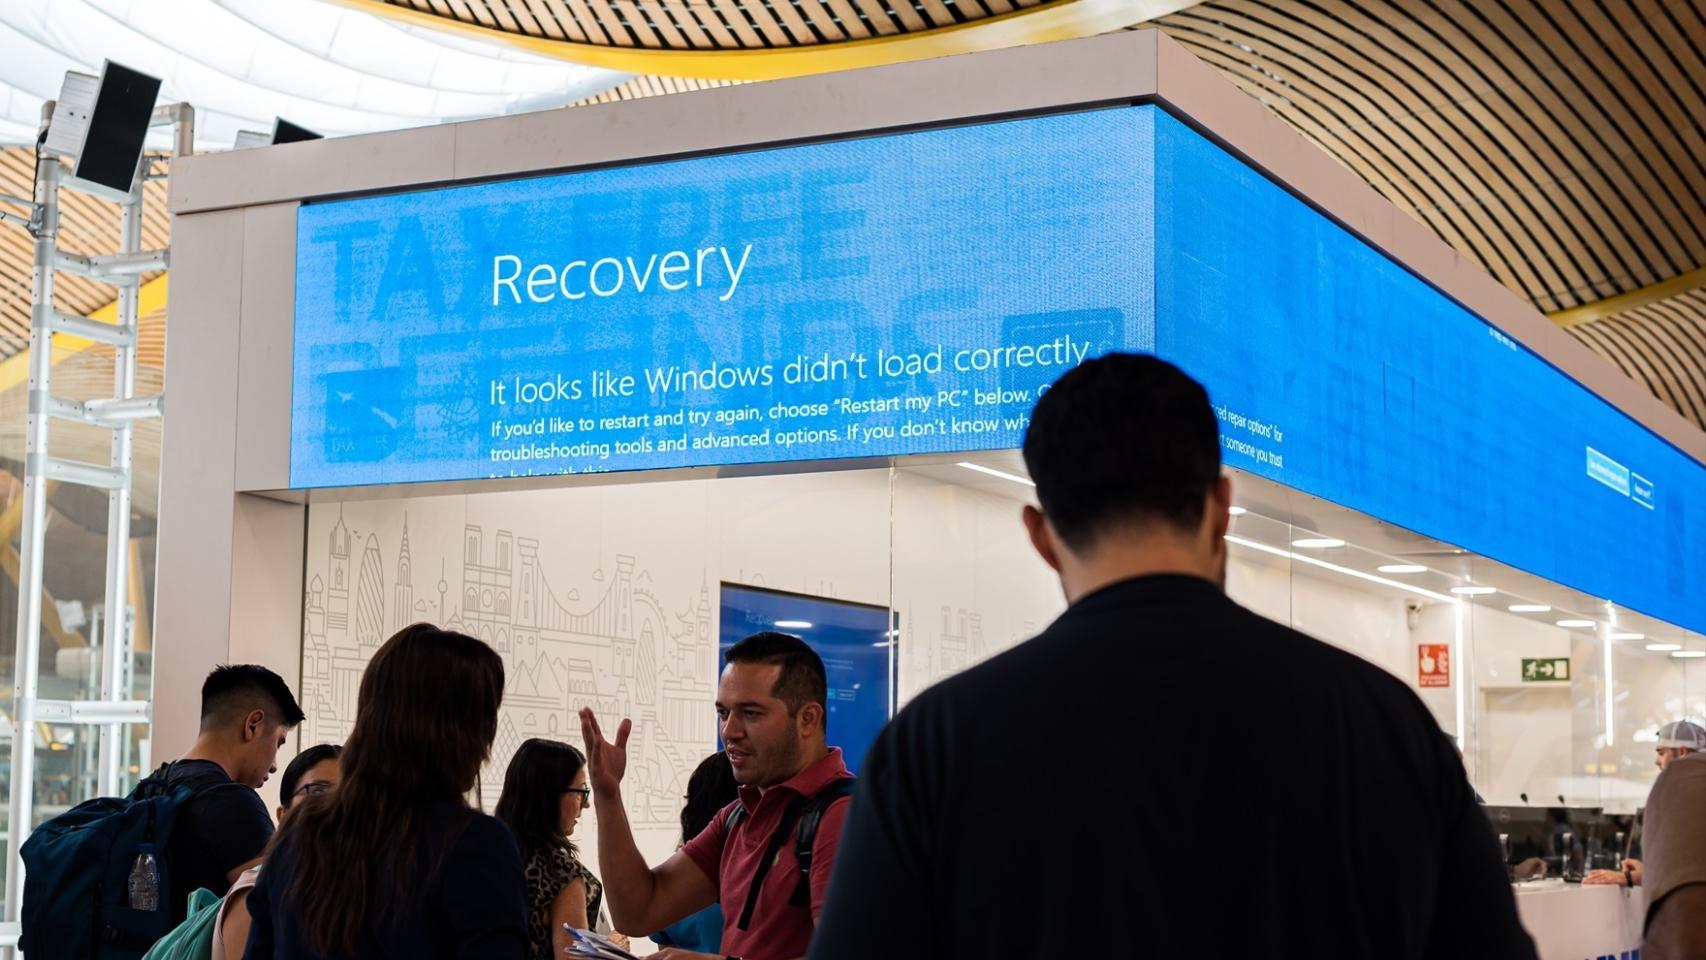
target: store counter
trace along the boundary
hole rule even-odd
[[[1556,879],[1515,883],[1514,888],[1520,919],[1536,943],[1540,960],[1596,960],[1608,957],[1617,960],[1635,960],[1641,944],[1645,907],[1643,890],[1608,886],[1583,886]]]

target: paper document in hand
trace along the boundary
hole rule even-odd
[[[590,930],[576,929],[564,924],[565,929],[575,938],[575,942],[563,951],[567,956],[576,957],[599,958],[599,960],[639,960],[634,955],[619,947],[603,936]]]

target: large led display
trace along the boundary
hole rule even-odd
[[[1205,381],[1218,409],[1226,463],[1692,629],[1706,629],[1706,507],[1706,468],[1157,107],[1130,106],[303,206],[299,212],[291,486],[303,488],[967,451],[1017,446],[1038,393],[1078,360],[1114,349],[1156,351]]]
[[[1205,382],[1220,414],[1224,462],[1560,583],[1699,631],[1706,621],[1706,468],[1171,116],[1161,116],[1156,125],[1156,350]]]
[[[871,456],[1014,446],[1039,389],[1089,354],[1152,345],[1151,112],[1125,110],[1065,115],[305,206],[299,213],[291,484],[298,488]]]

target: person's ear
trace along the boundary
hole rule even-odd
[[[242,740],[246,743],[259,738],[264,731],[265,723],[265,713],[260,708],[249,712],[244,719],[242,731]]]
[[[1230,509],[1232,505],[1232,489],[1230,477],[1223,475],[1210,487],[1205,507],[1205,521],[1210,525],[1209,534],[1212,542],[1218,543],[1226,536],[1230,525]]]
[[[287,809],[285,805],[281,805],[276,808],[275,816],[275,820],[281,824],[282,824]]]
[[[1048,520],[1041,510],[1035,505],[1025,505],[1022,510],[1022,521],[1033,547],[1046,564],[1058,574],[1061,569],[1061,563],[1057,546],[1053,537]]]
[[[802,706],[797,715],[796,721],[799,726],[799,732],[803,735],[809,734],[813,729],[826,734],[826,725],[824,721],[826,714],[826,707],[822,704],[811,702]]]

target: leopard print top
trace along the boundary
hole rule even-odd
[[[525,864],[525,879],[528,901],[529,956],[533,960],[557,960],[552,953],[551,905],[561,891],[578,877],[586,888],[588,926],[594,926],[598,923],[602,897],[602,886],[599,880],[566,849],[555,847],[535,852]]]

